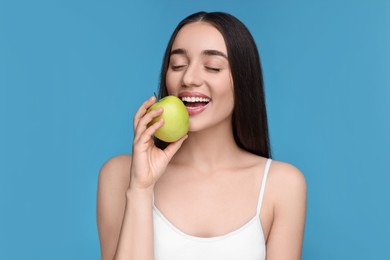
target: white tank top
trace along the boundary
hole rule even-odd
[[[154,238],[154,260],[213,260],[265,260],[266,256],[266,248],[264,235],[260,220],[260,212],[262,204],[266,182],[271,162],[269,158],[266,163],[263,178],[259,195],[256,215],[244,225],[237,229],[225,235],[214,237],[199,237],[186,234],[173,225],[158,209],[153,203]]]

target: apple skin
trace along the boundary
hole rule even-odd
[[[162,114],[154,118],[148,125],[149,126],[153,124],[162,118],[163,118],[165,124],[155,132],[154,136],[163,141],[168,143],[177,141],[182,137],[188,133],[189,127],[189,115],[187,109],[182,101],[178,97],[174,96],[166,96],[154,104],[149,108],[147,112],[149,112],[160,107],[164,110]]]

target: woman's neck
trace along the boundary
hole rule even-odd
[[[172,163],[174,163],[189,165],[202,171],[209,172],[224,167],[228,167],[233,162],[237,160],[237,156],[243,153],[243,149],[239,148],[234,139],[232,128],[231,124],[215,126],[202,131],[194,132],[189,132],[189,136],[172,160]]]

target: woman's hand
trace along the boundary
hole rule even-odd
[[[169,162],[174,155],[179,149],[184,141],[187,137],[187,135],[175,142],[170,144],[163,150],[155,146],[154,141],[152,137],[156,130],[164,124],[163,118],[152,125],[148,126],[154,117],[161,115],[164,112],[162,108],[155,109],[147,113],[147,110],[156,102],[156,98],[153,96],[143,103],[137,112],[134,118],[134,131],[133,152],[132,157],[130,188],[145,189],[153,188],[155,183],[163,173],[164,173]]]

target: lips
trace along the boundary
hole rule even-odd
[[[179,94],[179,98],[182,100],[185,105],[190,116],[193,116],[198,114],[202,112],[206,109],[208,105],[211,100],[211,98],[201,93],[195,92],[183,92]]]

